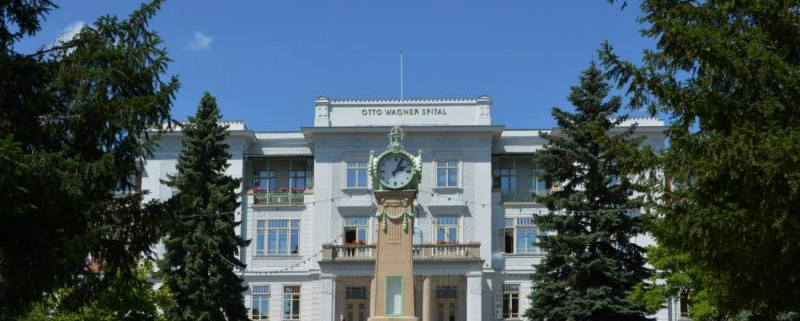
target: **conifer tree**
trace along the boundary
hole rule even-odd
[[[580,75],[580,86],[573,86],[568,97],[577,110],[572,113],[554,107],[552,111],[561,132],[541,134],[547,141],[546,147],[535,155],[536,161],[550,179],[562,182],[561,189],[539,198],[550,210],[549,214],[537,215],[534,219],[535,225],[552,233],[539,243],[548,253],[532,275],[533,290],[529,297],[531,304],[525,315],[531,320],[546,321],[622,321],[647,320],[643,307],[631,302],[627,297],[630,289],[651,274],[644,266],[643,248],[631,242],[631,237],[641,232],[641,219],[630,214],[628,209],[640,207],[641,201],[631,196],[641,187],[630,178],[641,160],[639,145],[642,139],[634,137],[635,126],[623,130],[614,128],[627,118],[611,119],[621,107],[621,98],[616,96],[604,101],[611,87],[604,82],[602,73],[593,63]]]
[[[721,0],[707,1],[645,0],[640,2],[642,35],[656,40],[656,47],[645,51],[641,65],[623,61],[607,43],[601,50],[601,59],[616,81],[630,93],[632,106],[667,115],[672,120],[667,135],[670,145],[660,160],[664,172],[674,183],[671,188],[655,191],[659,201],[653,207],[655,214],[648,228],[665,252],[686,256],[677,268],[693,276],[689,293],[689,314],[696,321],[696,304],[699,294],[723,316],[730,319],[771,320],[800,319],[800,193],[800,29],[800,1]]]
[[[25,1],[0,1],[0,319],[14,319],[25,312],[32,304],[60,288],[69,287],[75,295],[90,301],[110,280],[88,270],[86,260],[88,253],[99,260],[105,275],[122,273],[121,280],[128,280],[142,253],[148,253],[162,235],[163,206],[156,200],[143,205],[142,193],[134,192],[132,177],[141,172],[141,161],[151,156],[158,136],[151,131],[169,122],[172,100],[179,86],[178,78],[165,76],[170,59],[159,36],[149,25],[163,1],[154,0],[142,5],[126,17],[106,15],[85,26],[71,39],[31,52],[23,52],[19,43],[23,38],[37,33],[48,12],[57,6],[47,0]],[[132,193],[114,193],[125,188]]]
[[[243,280],[233,272],[234,267],[245,268],[236,256],[240,247],[246,246],[248,242],[236,235],[234,229],[239,223],[234,221],[234,212],[238,206],[236,190],[240,181],[224,174],[231,156],[224,141],[228,127],[220,124],[221,115],[214,97],[206,92],[201,100],[197,113],[183,127],[183,148],[179,156],[177,165],[178,173],[166,183],[179,191],[172,201],[176,221],[165,242],[166,252],[161,264],[164,281],[174,297],[175,305],[167,311],[167,319],[172,321],[227,320],[247,320],[242,293],[246,289],[242,284]]]

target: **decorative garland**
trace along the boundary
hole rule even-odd
[[[403,207],[403,211],[401,213],[394,215],[390,214],[384,200],[382,203],[382,210],[376,214],[376,218],[381,222],[383,231],[386,232],[388,228],[388,220],[394,220],[402,218],[402,227],[405,232],[409,231],[408,230],[408,224],[409,218],[414,219],[411,213],[408,209],[407,203],[408,201],[407,199],[403,199],[401,206]]]

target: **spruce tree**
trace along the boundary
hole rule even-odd
[[[575,107],[575,112],[571,113],[554,107],[552,113],[559,126],[559,132],[541,134],[547,143],[544,149],[535,154],[535,159],[550,179],[561,182],[560,189],[539,198],[550,210],[548,214],[534,216],[534,223],[541,228],[552,233],[539,243],[548,253],[532,274],[533,290],[529,297],[531,304],[525,315],[531,320],[546,321],[630,321],[647,320],[643,307],[631,302],[627,297],[630,289],[651,274],[644,266],[643,248],[631,242],[631,237],[641,232],[641,219],[630,214],[629,209],[637,209],[642,203],[632,195],[641,188],[630,176],[638,168],[641,138],[634,137],[635,126],[622,130],[614,128],[627,118],[610,119],[620,110],[621,98],[616,96],[604,101],[611,87],[603,81],[603,74],[593,63],[580,75],[580,86],[573,86],[568,99]]]
[[[235,191],[240,181],[224,174],[230,158],[229,147],[224,141],[228,127],[220,124],[221,116],[214,97],[205,92],[195,116],[190,118],[183,128],[183,148],[178,158],[177,175],[166,182],[179,191],[172,201],[173,212],[177,218],[165,242],[166,253],[161,265],[164,282],[174,296],[175,306],[166,311],[168,320],[176,321],[247,320],[242,293],[247,288],[242,285],[243,280],[233,272],[234,267],[245,268],[236,256],[240,247],[246,246],[248,242],[236,235],[234,229],[239,223],[234,221],[234,212],[239,205]]]
[[[47,294],[64,287],[73,288],[72,293],[89,300],[107,285],[109,279],[87,271],[86,260],[88,253],[100,259],[105,275],[131,274],[143,252],[147,254],[162,235],[163,206],[156,202],[142,204],[142,193],[114,194],[115,189],[123,187],[133,191],[131,178],[141,171],[141,162],[150,156],[158,137],[151,131],[169,122],[172,99],[179,86],[177,77],[165,77],[170,59],[159,35],[148,26],[159,9],[161,1],[157,0],[144,4],[127,17],[103,16],[84,27],[73,39],[31,52],[21,52],[19,43],[24,37],[36,34],[47,13],[56,6],[48,0],[0,1],[0,319],[14,319]],[[120,279],[132,279],[123,275]]]
[[[709,302],[726,318],[750,316],[750,320],[782,320],[800,318],[800,209],[800,58],[800,1],[723,0],[705,1],[645,0],[640,2],[642,35],[657,40],[655,48],[645,51],[641,66],[623,60],[606,44],[601,51],[601,58],[619,84],[631,93],[632,107],[648,108],[650,112],[667,114],[672,119],[668,133],[670,145],[661,159],[662,169],[675,184],[669,189],[655,191],[660,201],[654,204],[655,214],[648,228],[664,251],[686,255],[682,269],[694,276],[690,298],[704,291]],[[690,305],[690,316],[696,317]]]

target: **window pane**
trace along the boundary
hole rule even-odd
[[[291,254],[298,254],[299,252],[299,238],[298,234],[299,234],[297,229],[292,229],[291,231],[291,235],[290,244]]]
[[[265,254],[264,253],[264,244],[265,238],[264,234],[266,230],[260,229],[258,231],[257,229],[256,249],[256,254],[261,255]]]
[[[446,243],[447,239],[446,241],[445,229],[443,228],[437,228],[437,243]]]
[[[281,230],[277,232],[278,234],[278,253],[282,254],[286,254],[287,252],[287,234],[288,230]]]
[[[355,187],[355,182],[356,180],[355,175],[355,171],[353,170],[348,169],[347,172],[347,187]]]
[[[446,181],[446,170],[444,169],[437,169],[437,186],[447,186],[445,185]]]
[[[366,187],[367,185],[367,175],[366,170],[359,170],[358,173],[358,187]]]
[[[403,301],[403,277],[399,276],[386,276],[386,294],[385,311],[385,315],[390,316],[397,316],[402,315]]]
[[[457,179],[458,175],[457,174],[457,169],[453,168],[448,170],[448,186],[453,187],[454,187],[458,186]]]
[[[268,249],[268,254],[276,254],[278,253],[277,248],[277,231],[275,230],[268,230],[267,240],[268,244],[267,243]]]
[[[458,241],[458,237],[457,232],[459,231],[455,228],[450,228],[448,232],[448,242],[451,243],[457,243]]]

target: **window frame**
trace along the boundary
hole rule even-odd
[[[253,175],[252,182],[252,186],[253,190],[259,190],[272,191],[277,189],[277,174],[275,170],[271,169],[258,169],[260,170],[255,170]],[[260,185],[260,182],[262,179],[267,181],[267,187],[260,186],[256,186],[257,184]],[[266,173],[266,176],[262,176],[262,173]],[[269,186],[271,182],[274,186]]]
[[[404,315],[405,300],[404,291],[405,291],[404,276],[400,275],[386,275],[384,278],[384,300],[385,298],[384,307],[384,315],[388,317],[395,317]],[[400,298],[399,313],[390,313],[388,304],[390,299],[389,294],[389,278],[394,279],[399,279],[399,283],[400,287],[399,290]]]
[[[296,218],[276,218],[272,219],[256,219],[255,229],[256,243],[253,248],[254,256],[299,256],[301,248],[300,240],[301,220]],[[271,254],[269,230],[286,231],[286,244],[285,253],[281,253],[276,246],[276,252]],[[276,222],[278,221],[286,221],[286,227],[271,227],[269,222]],[[296,243],[295,245],[297,249],[296,253],[292,253],[293,230],[296,230]],[[280,243],[277,239],[280,235],[276,234],[276,242]]]
[[[250,285],[251,293],[251,302],[249,314],[251,320],[269,320],[269,310],[271,295],[271,287],[268,285]],[[254,315],[254,308],[257,296],[261,297],[260,301],[266,301],[266,305],[267,309],[264,311],[258,310],[261,312],[258,316]],[[263,292],[256,292],[256,288],[264,288],[267,290]]]
[[[371,241],[370,234],[371,230],[370,225],[370,217],[351,216],[343,217],[342,227],[343,231],[342,243],[346,245],[351,244],[371,244],[370,239]],[[356,237],[355,242],[347,242],[346,238],[347,231],[348,233],[348,228],[356,230]],[[358,239],[359,230],[363,229],[364,233],[364,239]],[[363,225],[361,224],[352,224],[356,220],[365,220]]]
[[[360,160],[346,160],[345,163],[344,188],[349,189],[366,189],[370,187],[370,176],[368,170],[368,161]],[[359,173],[363,171],[364,179],[364,186],[360,186],[359,181]],[[350,173],[352,170],[354,173],[354,184],[352,187],[350,184]]]
[[[520,311],[520,298],[521,294],[520,290],[520,283],[503,283],[502,300],[502,315],[503,319],[520,319],[521,315],[519,309]],[[516,314],[511,311],[513,307],[512,299],[516,301],[516,305],[517,309]],[[512,306],[506,307],[506,302],[510,302],[508,303]],[[511,287],[517,287],[514,291]]]
[[[440,244],[444,245],[455,244],[459,244],[461,237],[460,232],[461,234],[460,224],[461,226],[461,220],[459,215],[443,215],[439,216],[434,216],[433,219],[432,229],[433,227],[432,240],[433,244]],[[446,230],[445,235],[448,239],[446,240],[440,240],[438,230],[442,229]],[[455,220],[455,223],[441,223],[437,220],[441,219],[445,219],[446,218],[451,218]],[[450,233],[452,229],[455,229],[456,240],[453,243],[449,238]]]
[[[282,290],[282,309],[281,320],[288,321],[300,320],[302,312],[302,300],[302,290],[301,285],[292,284],[294,285],[283,285]],[[296,288],[296,292],[287,292],[287,288]],[[297,309],[297,314],[292,313],[292,309],[293,311],[296,303]],[[286,310],[287,306],[286,304],[289,300],[289,309],[288,314]]]
[[[533,217],[504,217],[503,238],[503,250],[505,254],[518,255],[529,255],[546,254],[546,251],[543,250],[539,243],[550,233],[540,229],[533,223]],[[536,244],[528,244],[528,248],[524,249],[527,251],[520,251],[519,245],[519,230],[534,230]],[[513,252],[508,252],[507,241],[507,237],[510,230],[511,232],[513,248]],[[529,221],[529,224],[520,223],[520,221]],[[533,247],[533,251],[529,250]]]
[[[462,171],[461,168],[462,166],[461,161],[457,160],[449,159],[440,159],[433,162],[434,172],[434,187],[441,189],[456,189],[461,187],[461,175]],[[445,176],[444,185],[439,185],[440,179],[440,170],[444,170]],[[450,178],[455,175],[455,184],[450,186]],[[451,177],[451,170],[455,171]]]

